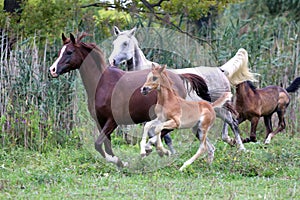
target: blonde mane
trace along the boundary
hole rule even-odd
[[[235,56],[232,58],[230,60],[220,67],[222,69],[232,85],[236,85],[247,80],[255,82],[257,81],[255,77],[255,76],[260,75],[255,73],[250,72],[250,70],[248,67],[248,54],[246,50],[242,48],[240,49],[239,49]]]
[[[174,83],[170,78],[165,70],[160,74],[160,75],[162,79],[162,80],[164,83],[163,85],[161,84],[163,86],[171,91],[177,96],[179,96],[179,95],[176,90],[175,90],[173,86],[174,84]]]

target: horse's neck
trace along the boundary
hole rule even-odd
[[[86,66],[82,66],[79,70],[82,80],[83,83],[88,96],[88,98],[89,98],[93,99],[95,95],[97,85],[101,76],[101,71],[96,67]]]
[[[138,70],[149,69],[151,66],[151,61],[147,60],[141,49],[139,48],[137,44],[135,44],[134,52],[134,56],[132,64],[133,66],[129,67],[134,71]]]
[[[97,86],[102,74],[106,67],[107,66],[99,66],[99,67],[96,65],[102,65],[105,63],[95,63],[94,60],[92,61],[87,58],[84,60],[90,60],[86,62],[87,63],[82,64],[79,70],[81,78],[85,88],[87,94],[88,102],[88,108],[92,116],[96,119],[96,115],[94,107],[95,107],[95,95]]]
[[[236,86],[236,97],[237,101],[239,100],[243,101],[245,99],[249,99],[252,95],[253,97],[254,92],[253,91],[247,83],[241,83]]]
[[[162,106],[163,106],[170,103],[171,102],[177,101],[178,99],[177,95],[176,94],[169,84],[167,85],[161,85],[158,91],[157,103]]]

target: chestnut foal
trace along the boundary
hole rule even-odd
[[[162,144],[160,135],[161,130],[166,129],[183,129],[192,128],[193,133],[195,134],[200,141],[200,145],[195,155],[185,162],[183,166],[180,168],[180,172],[189,165],[193,163],[201,154],[208,150],[208,163],[213,162],[215,148],[209,141],[207,137],[207,133],[215,121],[216,115],[214,109],[216,107],[221,107],[225,102],[231,98],[232,94],[229,92],[225,93],[212,104],[205,101],[193,102],[195,101],[188,101],[180,97],[175,91],[172,86],[172,82],[166,72],[166,66],[156,66],[152,63],[152,71],[148,74],[147,79],[141,89],[142,94],[146,95],[153,90],[157,90],[158,93],[157,98],[157,103],[155,107],[155,113],[158,118],[146,123],[140,144],[141,148],[141,155],[142,157],[146,156],[146,139],[149,130],[153,127],[155,127],[155,132],[157,136],[157,148],[158,152],[161,156],[170,154],[169,150],[165,149]]]

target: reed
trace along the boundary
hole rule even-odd
[[[26,148],[43,151],[55,144],[62,145],[66,142],[67,134],[71,133],[74,125],[77,101],[78,100],[73,98],[75,91],[74,82],[76,75],[73,73],[68,74],[64,79],[56,80],[49,78],[48,69],[56,56],[54,53],[58,52],[57,45],[50,45],[47,40],[41,45],[38,40],[39,36],[36,34],[31,38],[25,40],[22,38],[18,38],[13,50],[10,51],[6,48],[5,31],[1,37],[0,76],[0,114],[1,118],[0,123],[1,128],[0,135],[0,139],[2,147],[12,147],[20,145]]]

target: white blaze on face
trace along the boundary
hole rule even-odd
[[[116,39],[113,43],[113,50],[109,58],[109,63],[110,65],[114,65],[114,61],[115,57],[121,53],[122,51],[121,46],[121,42],[123,41],[121,41],[117,39],[117,41]]]
[[[66,48],[66,46],[65,44],[62,48],[59,56],[49,69],[52,76],[52,77],[56,77],[59,75],[56,73],[57,69],[57,65],[60,59],[61,59],[64,52]]]

